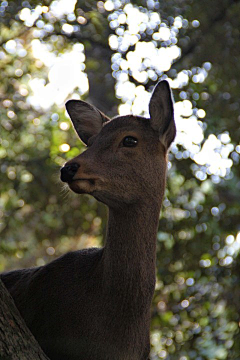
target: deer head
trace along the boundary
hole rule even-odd
[[[68,183],[69,187],[76,193],[85,193],[93,195],[96,199],[111,207],[116,208],[137,203],[147,198],[153,199],[163,195],[165,180],[167,151],[176,134],[173,112],[173,102],[170,88],[167,81],[160,81],[154,89],[149,105],[150,119],[131,115],[115,117],[111,120],[93,106],[83,101],[71,100],[67,102],[66,107],[74,127],[81,141],[87,146],[87,150],[73,159],[67,162],[61,170],[61,180]]]

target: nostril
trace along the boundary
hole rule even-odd
[[[68,164],[61,168],[61,175],[60,177],[63,182],[69,182],[73,180],[73,178],[77,171],[80,166],[80,165],[76,163],[71,163],[73,164]]]
[[[76,163],[72,163],[72,164],[67,165],[68,172],[75,175],[75,174],[80,166]]]

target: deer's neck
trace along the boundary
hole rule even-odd
[[[110,288],[114,288],[119,297],[122,294],[128,294],[130,302],[131,295],[138,302],[138,293],[140,298],[144,294],[145,298],[151,300],[154,289],[155,279],[156,245],[156,240],[159,217],[160,209],[160,202],[151,203],[134,207],[130,206],[122,211],[109,209],[109,217],[106,244],[104,251],[103,259],[105,282]]]

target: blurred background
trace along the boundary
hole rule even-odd
[[[66,252],[90,246],[101,246],[106,222],[106,208],[88,196],[78,196],[69,192],[59,180],[59,170],[65,161],[75,156],[84,149],[73,130],[63,104],[70,98],[88,100],[109,116],[131,113],[148,116],[148,103],[153,87],[159,79],[168,79],[175,97],[175,111],[178,134],[169,154],[169,170],[167,188],[159,224],[157,264],[157,285],[152,308],[151,359],[190,360],[240,359],[240,261],[240,89],[240,2],[236,0],[202,0],[138,1],[118,0],[96,1],[66,0],[16,1],[0,1],[0,208],[0,271],[18,268],[43,265]]]

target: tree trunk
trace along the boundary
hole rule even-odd
[[[44,353],[26,325],[15,305],[13,300],[11,296],[5,287],[2,281],[0,279],[0,360],[48,360],[48,357]]]

